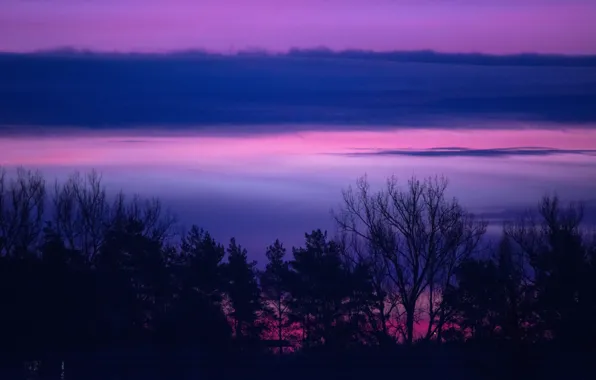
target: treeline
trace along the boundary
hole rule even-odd
[[[582,205],[563,206],[556,197],[544,198],[535,212],[504,225],[501,242],[492,249],[484,244],[487,225],[446,194],[448,182],[443,178],[415,179],[402,183],[391,177],[382,190],[372,190],[365,177],[343,192],[343,205],[333,213],[338,228],[333,237],[318,229],[305,234],[304,246],[288,249],[278,240],[264,250],[267,261],[260,270],[233,237],[225,246],[197,225],[180,234],[174,218],[155,200],[107,195],[96,172],[86,175],[75,174],[63,183],[48,184],[40,174],[20,169],[13,176],[0,171],[0,339],[2,372],[19,379],[33,372],[45,378],[109,378],[134,375],[143,378],[182,378],[198,371],[221,371],[234,367],[234,360],[257,354],[276,360],[307,355],[390,353],[445,347],[474,347],[512,353],[510,368],[527,364],[530,353],[548,347],[587,352],[596,339],[596,242],[582,225]]]

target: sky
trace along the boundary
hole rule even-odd
[[[596,54],[596,1],[590,0],[125,0],[0,0],[0,52],[19,53],[68,47],[93,50],[101,53],[70,52],[25,54],[0,54],[0,166],[41,169],[50,182],[76,171],[100,170],[110,190],[158,197],[179,216],[183,225],[198,223],[223,241],[234,235],[259,260],[265,247],[279,237],[290,246],[302,244],[304,233],[316,228],[333,229],[330,211],[341,200],[341,190],[366,173],[377,186],[394,173],[400,177],[446,175],[452,182],[451,193],[492,222],[492,232],[498,232],[501,222],[534,205],[547,192],[557,191],[566,199],[589,201],[590,210],[596,209],[596,69],[596,57],[502,56],[523,52],[569,54]],[[326,47],[335,51],[270,55],[166,54],[106,54],[137,52],[163,53],[175,50],[202,49],[225,53],[256,47],[278,52],[294,48]],[[382,54],[374,51],[407,51],[430,49],[441,53],[414,52]],[[468,52],[500,54],[494,57],[458,54]],[[348,48],[362,51],[339,53]]]
[[[577,54],[596,54],[596,22],[596,2],[589,0],[84,0],[0,0],[0,51],[20,52],[68,46],[95,50],[122,51],[164,51],[199,48],[223,52],[255,47],[278,51],[296,47],[326,46],[332,49],[405,50],[429,49],[446,52],[478,52],[500,54],[527,52]]]

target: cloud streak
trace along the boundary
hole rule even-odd
[[[496,157],[519,156],[544,156],[568,154],[596,156],[596,149],[591,150],[587,149],[560,149],[544,147],[520,147],[504,148],[482,149],[474,149],[459,147],[439,147],[427,149],[408,149],[386,150],[376,150],[364,152],[358,152],[344,153],[341,155],[354,156],[389,156],[393,155],[398,156],[429,157]]]

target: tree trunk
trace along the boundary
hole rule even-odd
[[[379,343],[379,344],[383,346],[388,343],[389,332],[388,331],[387,322],[385,314],[385,308],[382,302],[381,303],[379,310],[380,308],[380,315],[381,331],[382,337]]]
[[[436,313],[434,309],[434,298],[433,300],[434,292],[434,286],[431,280],[429,287],[429,311],[428,309],[429,318],[426,335],[425,340],[428,340],[427,341],[432,339],[432,332],[433,326],[435,321]]]
[[[279,351],[280,356],[283,352],[282,335],[283,337],[282,330],[282,317],[281,312],[278,321],[278,332],[279,350]]]
[[[439,315],[439,319],[436,330],[437,338],[437,343],[440,344],[442,343],[442,334],[444,326],[445,326],[446,320],[445,310],[442,308],[440,311]]]
[[[414,308],[409,305],[406,311],[406,344],[408,345],[412,345],[414,336]]]

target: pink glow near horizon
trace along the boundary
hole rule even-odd
[[[592,155],[516,156],[489,158],[478,157],[346,156],[341,154],[376,150],[418,150],[431,148],[452,147],[483,149],[526,147],[542,147],[569,150],[596,149],[596,130],[588,129],[563,131],[534,129],[510,130],[417,130],[402,129],[390,131],[318,131],[284,134],[237,136],[190,135],[184,136],[148,136],[122,133],[87,135],[80,134],[49,137],[22,137],[0,138],[0,165],[8,167],[22,165],[28,168],[38,168],[55,174],[95,168],[106,174],[106,179],[133,190],[142,192],[150,188],[182,194],[193,190],[232,194],[239,191],[261,199],[297,200],[308,198],[309,202],[325,204],[337,197],[337,191],[365,173],[374,181],[380,183],[388,176],[395,174],[399,177],[445,175],[454,181],[451,188],[455,194],[465,194],[467,204],[482,208],[491,196],[531,199],[536,197],[537,189],[564,183],[578,183],[577,187],[570,186],[565,192],[583,199],[590,186],[588,178],[596,177],[596,157]],[[469,188],[478,188],[482,182],[481,191],[469,192]],[[516,181],[520,184],[525,181],[526,185],[521,187],[513,186]]]
[[[408,50],[432,49],[442,51],[504,53],[529,52],[581,54],[596,53],[593,37],[596,33],[596,3],[584,0],[540,0],[485,2],[474,1],[350,0],[339,1],[293,0],[219,0],[192,1],[188,0],[106,0],[94,2],[69,0],[35,1],[3,0],[0,4],[0,51],[24,51],[70,46],[102,50],[129,50],[162,51],[193,48],[203,48],[220,51],[257,47],[275,50],[285,50],[292,47],[326,46],[333,49]]]
[[[531,147],[542,147],[568,150],[579,149],[594,149],[596,145],[596,131],[587,129],[562,131],[558,130],[439,130],[415,130],[402,129],[390,131],[302,132],[293,134],[279,134],[244,136],[203,136],[199,135],[151,137],[119,134],[109,136],[85,135],[45,137],[0,138],[0,147],[3,153],[0,159],[0,165],[137,165],[142,166],[165,165],[202,165],[237,164],[243,166],[270,160],[275,157],[277,163],[314,165],[337,160],[332,154],[353,153],[380,150],[420,150],[433,148],[456,147],[471,149],[489,149]],[[573,157],[575,161],[583,157]],[[533,159],[528,157],[523,160]]]
[[[324,132],[312,131],[289,134],[278,134],[243,136],[208,136],[197,134],[191,135],[150,137],[119,133],[111,135],[89,135],[0,138],[0,146],[3,152],[0,163],[4,165],[85,165],[89,164],[114,165],[149,165],[229,162],[235,160],[268,159],[272,157],[298,157],[302,160],[307,156],[316,156],[318,160],[322,154],[353,153],[380,150],[421,150],[434,148],[457,147],[471,149],[489,149],[531,147],[541,147],[567,150],[596,149],[596,130],[585,129],[577,130],[537,130],[533,129],[517,130],[447,130],[401,129],[389,131],[358,131]]]

